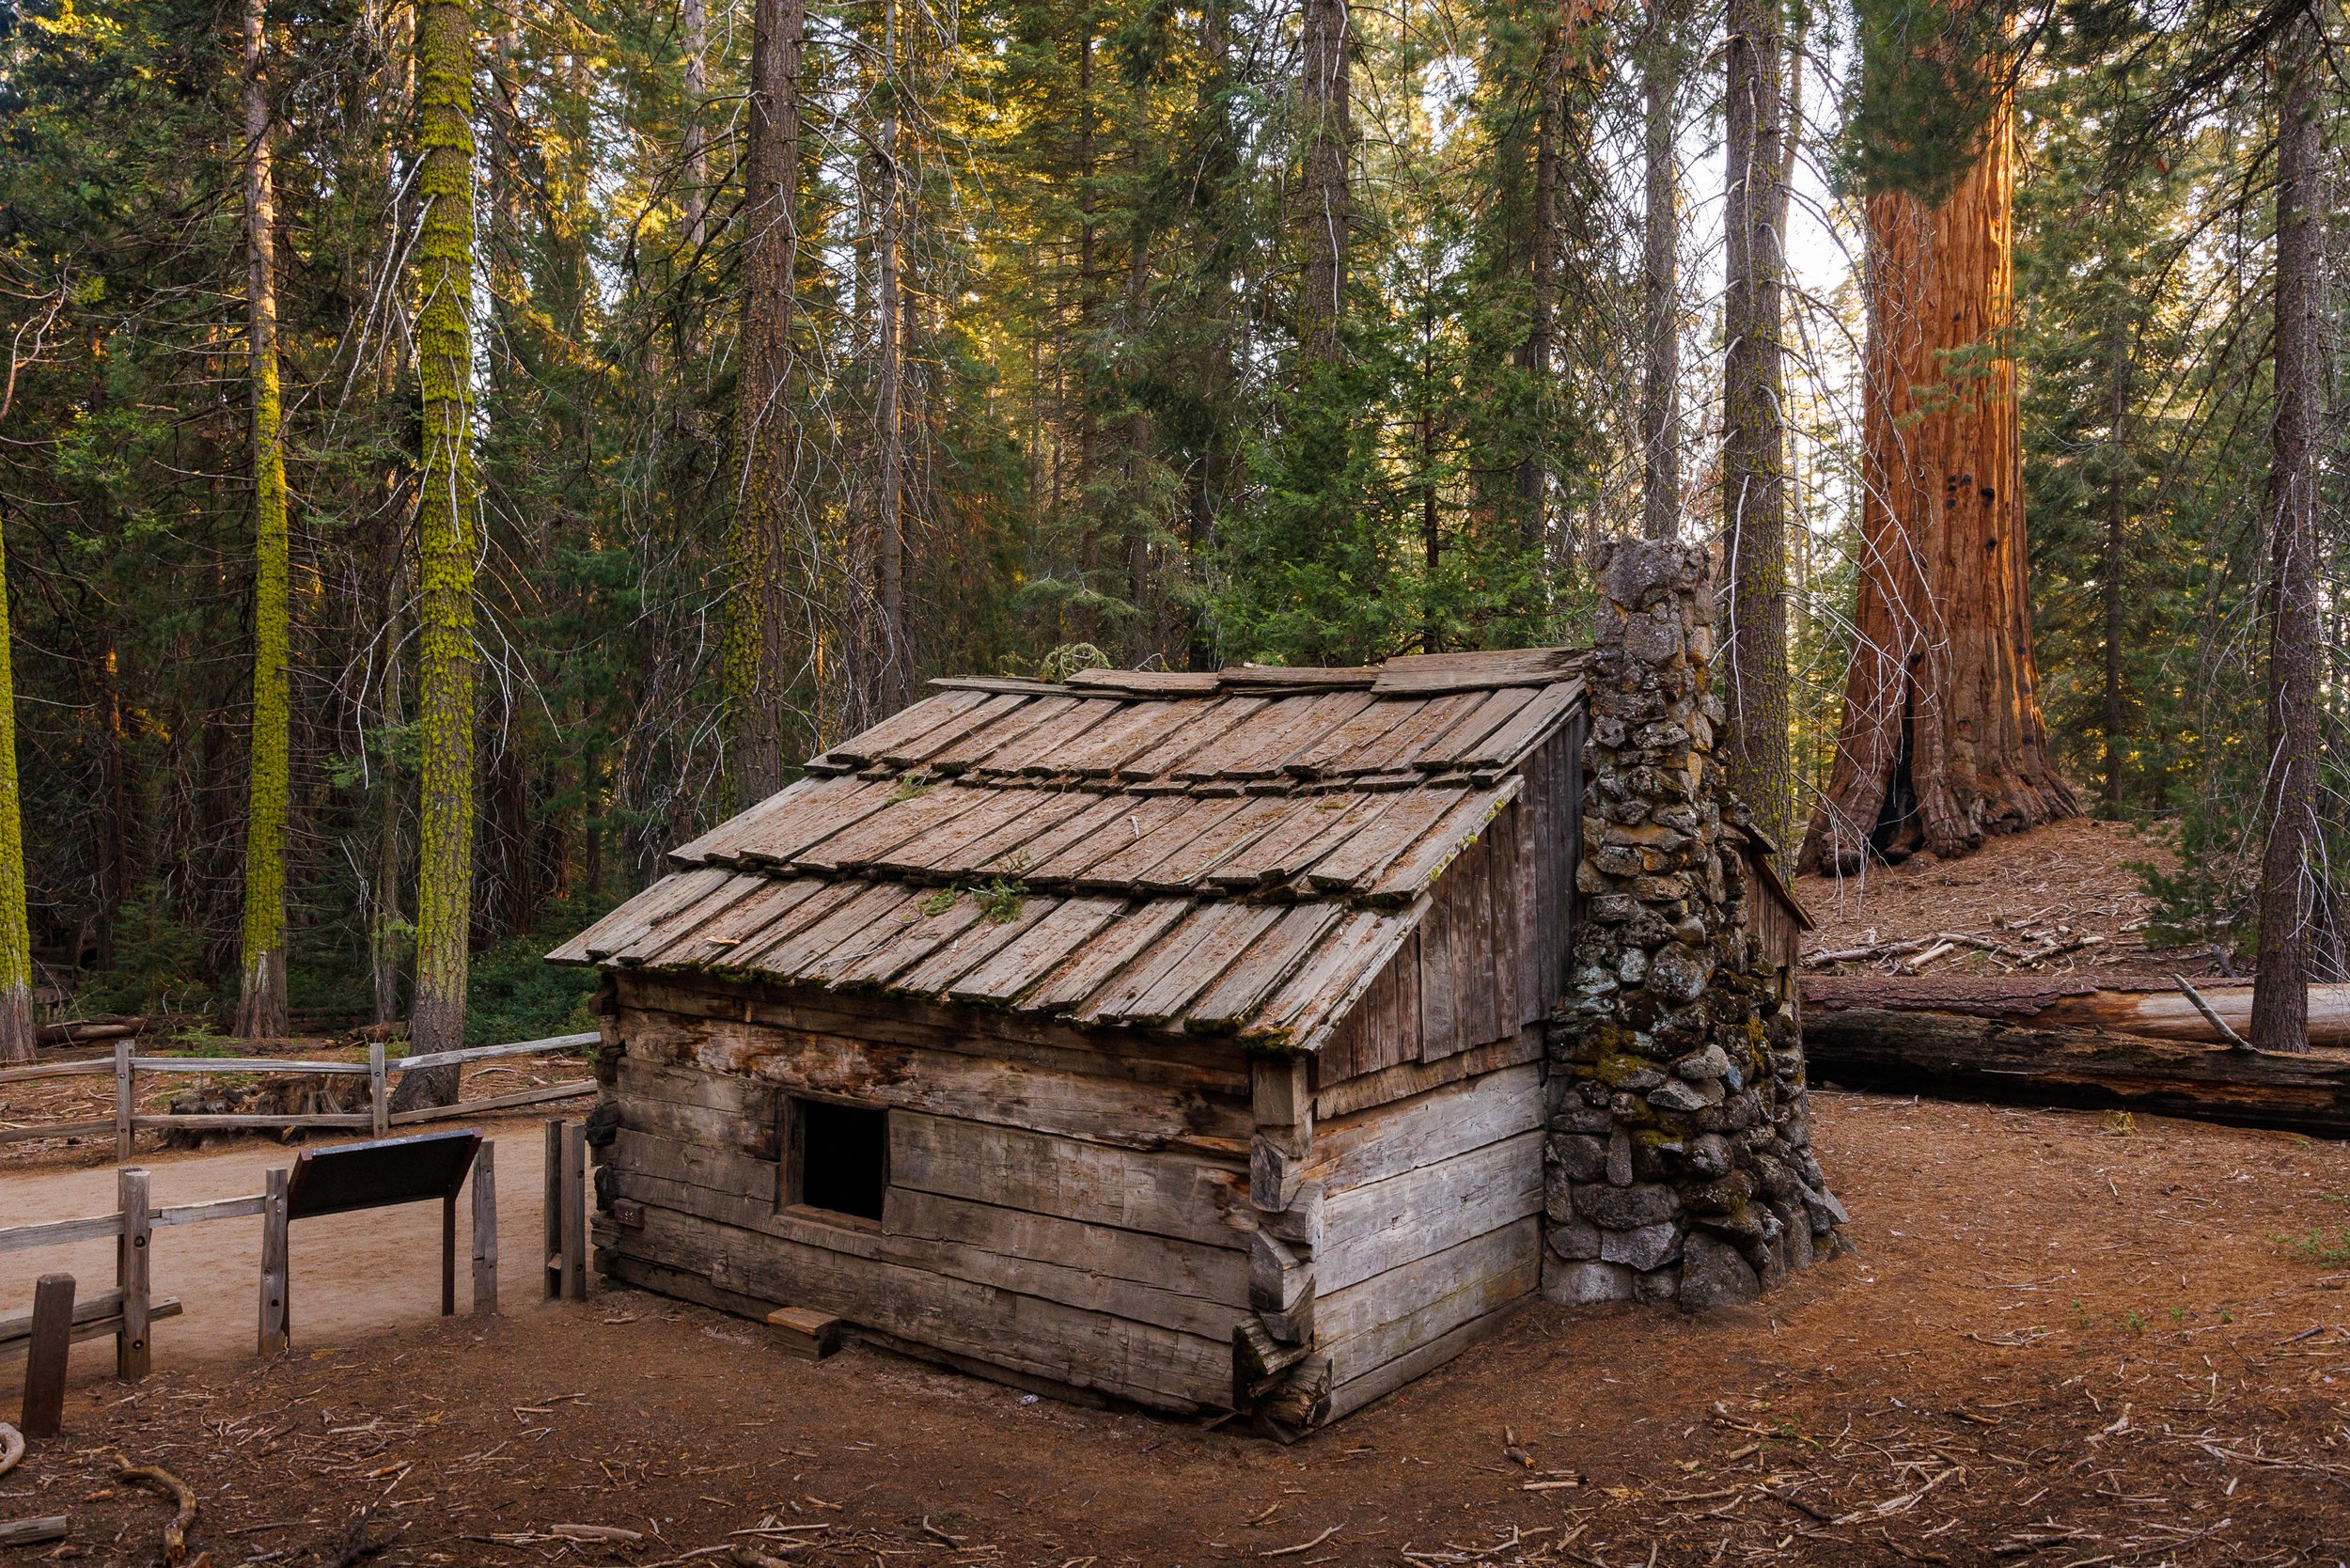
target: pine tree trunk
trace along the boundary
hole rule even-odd
[[[2321,63],[2315,17],[2306,13],[2280,40],[2278,88],[2274,326],[2276,398],[2268,497],[2271,567],[2268,588],[2268,758],[2264,815],[2268,832],[2261,868],[2256,979],[2249,1039],[2259,1049],[2307,1051],[2310,950],[2316,902],[2318,682],[2322,639],[2317,530],[2319,395],[2323,366],[2319,329],[2321,127],[2317,92]]]
[[[2012,102],[1992,114],[1982,155],[1935,211],[1901,193],[1866,198],[1868,340],[1864,361],[1864,480],[1859,594],[1836,759],[1826,792],[1812,817],[1798,864],[1807,870],[1854,872],[1871,852],[1897,860],[1922,847],[1947,858],[1970,852],[1987,833],[2013,832],[2078,812],[2072,792],[2052,767],[2037,692],[2029,603],[2015,367],[2002,346],[2013,302],[2013,190],[2017,163]]]
[[[861,728],[901,709],[906,700],[905,481],[905,287],[904,282],[906,195],[900,160],[901,116],[897,0],[886,0],[884,38],[883,94],[885,105],[878,138],[883,196],[880,226],[877,313],[877,422],[880,433],[880,470],[874,553],[877,562],[877,634],[868,651]]]
[[[474,826],[474,695],[473,590],[475,482],[471,447],[471,306],[475,256],[470,9],[453,0],[426,0],[417,24],[419,195],[424,204],[413,265],[418,306],[415,336],[422,416],[418,510],[420,823],[415,991],[411,1033],[418,1052],[449,1051],[464,1043]],[[455,1101],[457,1072],[452,1068],[405,1075],[394,1101],[400,1108]]]
[[[1305,256],[1298,312],[1298,341],[1307,361],[1326,362],[1338,357],[1352,222],[1349,168],[1352,149],[1350,16],[1344,0],[1304,0],[1301,94],[1306,150],[1300,217]]]
[[[1677,532],[1680,519],[1678,255],[1679,227],[1676,136],[1680,39],[1675,0],[1651,0],[1643,50],[1645,187],[1643,284],[1644,375],[1640,416],[1643,455],[1642,510],[1644,534],[1651,539],[1669,539]]]
[[[682,82],[686,120],[682,142],[685,174],[684,208],[686,243],[698,255],[706,242],[706,225],[709,196],[708,180],[707,131],[700,120],[708,89],[706,57],[709,46],[706,0],[682,0],[681,18],[684,29]]]
[[[264,0],[246,0],[243,20],[245,55],[246,212],[255,488],[255,653],[241,991],[235,1032],[250,1041],[281,1038],[288,1032],[285,842],[290,803],[290,715],[289,699],[290,624],[288,499],[283,450],[274,259],[274,193],[271,117],[264,76]]]
[[[1720,754],[1728,780],[1774,844],[1787,843],[1792,805],[1788,725],[1785,450],[1781,350],[1784,196],[1779,187],[1783,126],[1780,14],[1778,0],[1731,0],[1728,24],[1726,116],[1725,426],[1722,478],[1723,535],[1730,599],[1723,691],[1729,719]]]
[[[797,431],[791,399],[801,126],[800,82],[806,0],[755,0],[750,92],[745,110],[742,357],[738,393],[736,457],[741,468],[729,537],[730,592],[726,606],[723,664],[728,706],[730,784],[736,808],[753,804],[783,787],[783,708],[792,685],[789,532]]]
[[[2123,437],[2128,419],[2132,366],[2129,334],[2117,323],[2110,347],[2106,525],[2101,588],[2103,619],[2103,796],[2107,816],[2120,817],[2123,792],[2122,738],[2126,719],[2123,660],[2123,600],[2129,491]]]
[[[1538,67],[1540,81],[1537,115],[1530,270],[1531,297],[1528,330],[1519,363],[1530,382],[1534,431],[1546,433],[1551,404],[1550,388],[1556,353],[1556,317],[1561,243],[1559,193],[1561,139],[1566,99],[1567,52],[1575,43],[1569,26],[1562,23],[1547,30]],[[1519,461],[1516,482],[1521,548],[1530,554],[1542,548],[1546,534],[1545,495],[1548,477],[1540,438]]]

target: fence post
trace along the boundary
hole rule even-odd
[[[288,1171],[280,1167],[266,1172],[260,1272],[258,1354],[265,1356],[284,1351],[290,1344],[290,1247],[287,1196]]]
[[[542,1222],[544,1237],[543,1257],[545,1261],[543,1293],[545,1300],[558,1299],[562,1293],[563,1279],[562,1185],[562,1120],[553,1118],[545,1122]]]
[[[370,1111],[372,1119],[372,1137],[381,1139],[387,1133],[389,1109],[387,1091],[384,1045],[379,1041],[370,1043],[368,1065],[369,1076]]]
[[[584,1122],[563,1121],[562,1127],[562,1226],[563,1254],[562,1291],[567,1299],[583,1300],[587,1297],[586,1148]]]
[[[493,1141],[484,1139],[477,1149],[472,1170],[472,1309],[475,1315],[494,1315],[497,1310],[497,1264],[496,1203]]]
[[[134,1097],[133,1093],[133,1043],[129,1039],[117,1041],[115,1048],[116,1093],[116,1155],[118,1163],[126,1163],[133,1157]]]
[[[21,1415],[22,1432],[27,1438],[51,1438],[60,1432],[75,1288],[74,1277],[67,1273],[41,1276],[37,1283]]]
[[[149,1172],[142,1168],[122,1168],[118,1173],[118,1199],[124,1223],[118,1252],[118,1285],[121,1297],[122,1324],[117,1337],[118,1377],[130,1381],[145,1377],[152,1368],[149,1340],[151,1208]]]

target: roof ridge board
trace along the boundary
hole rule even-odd
[[[1579,668],[1585,655],[1584,651],[1557,646],[1528,649],[1465,651],[1393,657],[1382,664],[1373,689],[1385,695],[1430,696],[1513,685],[1542,685]]]
[[[1303,691],[1322,691],[1370,688],[1379,674],[1378,666],[1303,666],[1243,665],[1224,667],[1217,672],[1219,685],[1228,689],[1251,691],[1261,687],[1293,687]]]
[[[1014,677],[937,677],[930,680],[927,684],[949,691],[977,691],[999,695],[1023,695],[1027,696],[1070,695],[1070,688],[1064,684]]]

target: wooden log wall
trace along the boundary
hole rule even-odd
[[[1332,1419],[1371,1402],[1450,1357],[1498,1323],[1501,1310],[1531,1295],[1539,1286],[1543,1187],[1543,1066],[1528,1061],[1340,1118],[1317,1128],[1313,1170],[1324,1198],[1315,1326],[1317,1348],[1330,1361]]]
[[[817,1005],[751,989],[624,974],[619,980],[618,1129],[604,1154],[613,1223],[601,1267],[617,1278],[758,1316],[778,1304],[821,1309],[921,1353],[1060,1389],[1090,1390],[1180,1413],[1230,1403],[1233,1330],[1248,1313],[1249,1250],[1256,1228],[1246,1166],[1253,1129],[1247,1066],[1231,1042],[1101,1038],[982,1011],[828,999]],[[784,1205],[782,1155],[788,1100],[794,1095],[888,1107],[887,1183],[880,1225]]]

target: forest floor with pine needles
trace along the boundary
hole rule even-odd
[[[429,1320],[389,1334],[158,1373],[137,1388],[92,1381],[72,1393],[66,1434],[0,1482],[0,1518],[70,1512],[81,1562],[152,1563],[167,1508],[113,1479],[118,1453],[182,1476],[201,1501],[189,1556],[211,1564],[799,1564],[970,1568],[997,1564],[2044,1564],[2055,1567],[2340,1562],[2350,1502],[2350,1150],[2294,1136],[2089,1112],[2013,1110],[1821,1092],[1819,1151],[1853,1215],[1850,1249],[1755,1305],[1692,1319],[1668,1309],[1528,1307],[1494,1338],[1395,1396],[1290,1449],[1222,1426],[1061,1403],[857,1345],[818,1364],[791,1358],[763,1326],[629,1290],[599,1288],[585,1304],[517,1305],[494,1324]]]
[[[1894,868],[1872,862],[1854,877],[1797,877],[1792,888],[1816,923],[1803,944],[1810,972],[2075,974],[2103,984],[2156,983],[2167,987],[2174,972],[2199,978],[2231,972],[2223,957],[2208,947],[2152,950],[2146,941],[2156,909],[2138,868],[2174,872],[2178,857],[2162,829],[2081,817],[2046,824],[2023,834],[1989,838],[1974,855],[1950,862],[1923,853]],[[1870,954],[1832,964],[1825,954]],[[1935,942],[1948,933],[1967,940]]]

